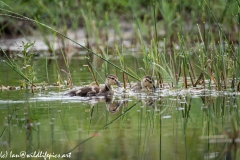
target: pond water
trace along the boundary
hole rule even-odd
[[[56,83],[59,79],[59,74],[64,79],[64,73],[59,73],[59,69],[66,69],[64,60],[60,58],[56,59],[57,63],[50,63],[44,58],[34,58],[33,64],[35,65],[36,76],[39,82],[46,81],[47,90],[37,89],[34,93],[24,90],[9,90],[0,91],[0,159],[14,159],[19,156],[32,157],[27,159],[43,159],[50,156],[54,160],[58,156],[68,159],[164,159],[216,159],[239,158],[237,145],[230,143],[234,140],[238,140],[238,127],[239,120],[238,111],[240,100],[238,94],[226,91],[222,92],[204,89],[169,89],[157,90],[155,94],[139,93],[121,93],[117,92],[112,99],[107,99],[101,98],[95,99],[76,97],[68,97],[63,95],[68,89],[65,87],[57,87],[50,84]],[[87,63],[86,54],[72,59],[70,65],[74,86],[86,85],[92,82],[92,78],[87,67],[82,66]],[[16,86],[20,85],[20,77],[15,73],[2,61],[0,61],[0,85],[9,86]],[[126,61],[130,68],[136,68],[140,67],[135,63],[131,63],[142,57],[127,56]],[[122,83],[122,74],[109,66],[108,71],[117,75]],[[104,77],[104,71],[98,67],[98,77]],[[118,64],[117,59],[112,58],[112,61]],[[101,66],[101,64],[94,64]]]

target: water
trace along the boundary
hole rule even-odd
[[[111,99],[100,98],[96,99],[76,97],[67,97],[63,94],[69,90],[65,87],[58,87],[51,85],[58,81],[58,70],[62,68],[66,70],[63,59],[57,59],[58,63],[53,62],[46,67],[46,62],[45,58],[37,58],[33,61],[36,67],[37,77],[39,82],[45,81],[47,90],[37,89],[34,94],[29,91],[21,90],[1,91],[0,94],[0,158],[10,159],[26,153],[34,159],[44,159],[48,153],[52,155],[51,159],[58,159],[53,156],[61,156],[70,157],[70,159],[191,159],[215,159],[230,146],[233,147],[229,151],[222,155],[221,159],[231,156],[237,158],[238,148],[225,141],[234,139],[229,135],[234,135],[234,123],[238,127],[239,119],[238,112],[239,98],[238,93],[227,92],[218,92],[213,90],[199,89],[171,89],[157,90],[156,94],[136,93],[117,94]],[[91,83],[92,79],[87,67],[82,66],[87,63],[84,55],[71,60],[71,71],[74,85],[85,85]],[[20,84],[20,77],[16,74],[1,61],[0,64],[0,84],[7,86],[16,86]],[[137,59],[129,55],[127,63],[131,68],[138,67],[131,61]],[[104,71],[99,69],[99,75],[104,78]],[[115,74],[116,69],[109,67],[109,71]],[[62,81],[64,81],[64,73],[60,73]],[[121,73],[117,73],[118,77],[122,81]],[[116,63],[118,59],[113,59]]]

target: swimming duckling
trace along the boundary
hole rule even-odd
[[[105,85],[104,87],[100,87],[95,85],[94,86],[90,86],[82,87],[76,90],[73,90],[66,94],[64,95],[73,96],[90,97],[93,96],[112,96],[114,92],[113,93],[112,85],[118,85],[116,86],[121,87],[121,85],[119,81],[118,82],[118,77],[112,74],[111,74],[107,76],[105,81]]]
[[[154,79],[150,76],[146,76],[140,81],[142,82],[138,82],[131,87],[131,90],[136,91],[154,91],[155,93],[156,89],[156,88],[154,84]]]

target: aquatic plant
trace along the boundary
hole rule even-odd
[[[1,51],[3,52],[5,56],[7,61],[4,62],[17,73],[23,80],[20,86],[22,87],[20,88],[28,88],[28,85],[30,85],[33,92],[33,88],[35,87],[34,83],[35,83],[37,79],[36,78],[35,66],[33,62],[32,64],[32,58],[34,55],[33,51],[32,53],[31,51],[31,47],[34,45],[34,41],[33,43],[26,43],[22,42],[22,47],[21,45],[22,51],[15,55],[19,58],[21,59],[15,62],[8,57],[4,50],[0,47]]]
[[[152,1],[148,3],[137,1],[121,4],[121,9],[111,8],[115,5],[109,3],[105,9],[106,2],[97,3],[96,7],[92,1],[87,2],[83,1],[72,4],[68,2],[54,2],[48,6],[56,4],[60,7],[61,13],[58,14],[58,10],[44,7],[45,1],[39,2],[37,5],[38,9],[42,8],[49,17],[33,16],[41,13],[34,12],[29,18],[18,14],[19,9],[17,7],[14,12],[7,2],[1,3],[4,7],[0,9],[3,12],[2,17],[12,17],[19,20],[26,20],[29,22],[34,22],[42,34],[51,54],[57,54],[50,48],[52,46],[46,36],[47,32],[43,32],[46,30],[54,33],[54,37],[60,37],[62,43],[66,48],[65,41],[69,40],[73,42],[90,53],[100,58],[104,61],[104,71],[106,75],[108,68],[107,64],[111,65],[135,79],[140,81],[138,74],[143,75],[150,75],[155,76],[160,86],[164,81],[169,81],[176,86],[182,86],[180,81],[183,77],[183,85],[186,89],[190,85],[195,87],[201,83],[198,82],[208,79],[215,85],[218,90],[227,89],[229,85],[227,82],[231,77],[231,88],[237,91],[237,86],[240,84],[236,78],[240,74],[237,70],[239,61],[239,57],[227,34],[233,35],[223,27],[230,27],[223,22],[227,21],[234,26],[239,23],[236,14],[238,9],[234,7],[237,2],[221,2],[218,7],[215,2],[205,1],[195,1],[197,5],[187,2],[177,1],[179,2],[167,1]],[[126,16],[126,20],[133,19],[132,25],[135,38],[140,44],[140,49],[143,55],[143,62],[144,66],[140,66],[136,71],[123,65],[124,59],[120,58],[120,67],[110,62],[108,58],[110,44],[108,34],[112,27],[120,38],[121,36],[121,30],[117,24],[119,24],[119,18],[116,12],[122,9],[125,11],[128,6],[131,10],[127,13],[131,13],[131,16]],[[73,30],[79,26],[79,19],[83,20],[87,38],[86,47],[67,37],[66,32],[68,24],[62,17],[73,17],[69,20]],[[69,12],[74,5],[78,6],[81,5],[80,9],[73,12]],[[222,4],[221,8],[224,12],[220,14],[214,11]],[[167,33],[160,34],[165,26]],[[64,5],[70,6],[66,10],[62,10]],[[192,62],[193,57],[200,57],[196,61]],[[57,30],[53,26],[63,25]],[[67,54],[67,51],[62,51],[62,55]],[[57,82],[62,81],[59,75]],[[234,8],[228,13],[230,6]],[[51,23],[47,23],[50,19],[54,19]],[[186,27],[181,27],[189,24],[190,28]],[[117,22],[112,26],[111,21]],[[233,20],[228,19],[230,14]],[[146,8],[141,6],[148,4]],[[200,22],[194,26],[194,22]],[[69,65],[67,73],[70,73]],[[119,57],[123,54],[118,52]],[[80,16],[75,18],[74,14]],[[150,13],[145,11],[150,9]],[[94,42],[90,42],[90,37]],[[217,25],[214,29],[213,24]],[[58,67],[58,76],[60,71]],[[189,22],[190,18],[194,19]],[[235,36],[231,36],[236,40]],[[142,8],[145,10],[138,10]],[[57,34],[62,36],[55,36]]]

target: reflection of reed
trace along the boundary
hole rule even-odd
[[[141,100],[141,101],[143,105],[143,106],[150,107],[151,107],[155,110],[157,110],[156,102],[156,98],[155,100],[156,97],[154,97],[153,93],[149,92],[146,96],[142,97],[142,95],[138,95],[134,96],[136,99]],[[161,103],[161,100],[158,100],[159,103]]]
[[[26,126],[25,124],[26,130],[26,138],[27,150],[26,148],[27,153],[31,153],[32,151],[32,128],[33,130],[32,124],[28,110],[29,109],[25,109],[26,119]]]
[[[238,159],[239,158],[237,152],[238,154],[240,143],[240,131],[236,128],[235,127],[237,127],[233,124],[234,128],[233,131],[223,131],[223,135],[207,136],[200,137],[202,138],[200,139],[207,140],[208,140],[208,143],[211,143],[219,146],[219,144],[223,143],[223,146],[226,146],[221,152],[215,152],[216,159],[220,159],[224,157],[224,154],[227,160],[236,159]],[[234,158],[232,158],[231,150],[232,151],[233,151]],[[207,157],[211,155],[207,154],[204,156]],[[235,123],[234,121],[232,122]],[[227,143],[227,146],[226,145]]]
[[[108,123],[104,125],[99,129],[95,131],[92,135],[92,136],[89,137],[83,140],[75,146],[70,150],[67,152],[65,153],[69,153],[71,152],[77,148],[81,145],[85,143],[91,139],[95,137],[95,135],[99,133],[101,131],[107,128],[113,123],[118,120],[122,117],[124,116],[136,106],[137,106],[137,104],[141,101],[137,101],[139,102],[136,102],[130,107],[121,114],[114,119]]]
[[[188,97],[179,96],[180,102],[180,106],[182,107],[178,108],[177,109],[177,110],[181,110],[182,112],[182,117],[185,118],[187,124],[188,118],[190,118],[189,114],[191,109],[192,102],[192,98],[191,96],[188,101],[188,98]]]
[[[230,95],[226,96],[225,95],[219,96],[218,94],[218,97],[211,96],[207,97],[205,96],[201,97],[203,102],[204,106],[203,110],[205,114],[206,120],[204,128],[206,128],[206,133],[205,135],[200,137],[201,140],[205,140],[208,145],[207,151],[206,152],[204,156],[207,159],[211,158],[209,157],[214,157],[216,159],[229,159],[227,160],[235,159],[239,159],[239,154],[238,156],[239,151],[240,141],[240,131],[238,128],[238,115],[237,113],[238,111],[236,107],[238,106],[235,95],[229,96]],[[230,123],[232,123],[232,129],[230,129],[229,124]],[[225,124],[226,125],[227,123],[227,129],[223,129]],[[231,117],[231,122],[229,122],[228,124],[229,117]],[[213,151],[211,146],[216,146]],[[233,116],[229,116],[232,111],[233,115]],[[220,135],[219,133],[220,130]]]

